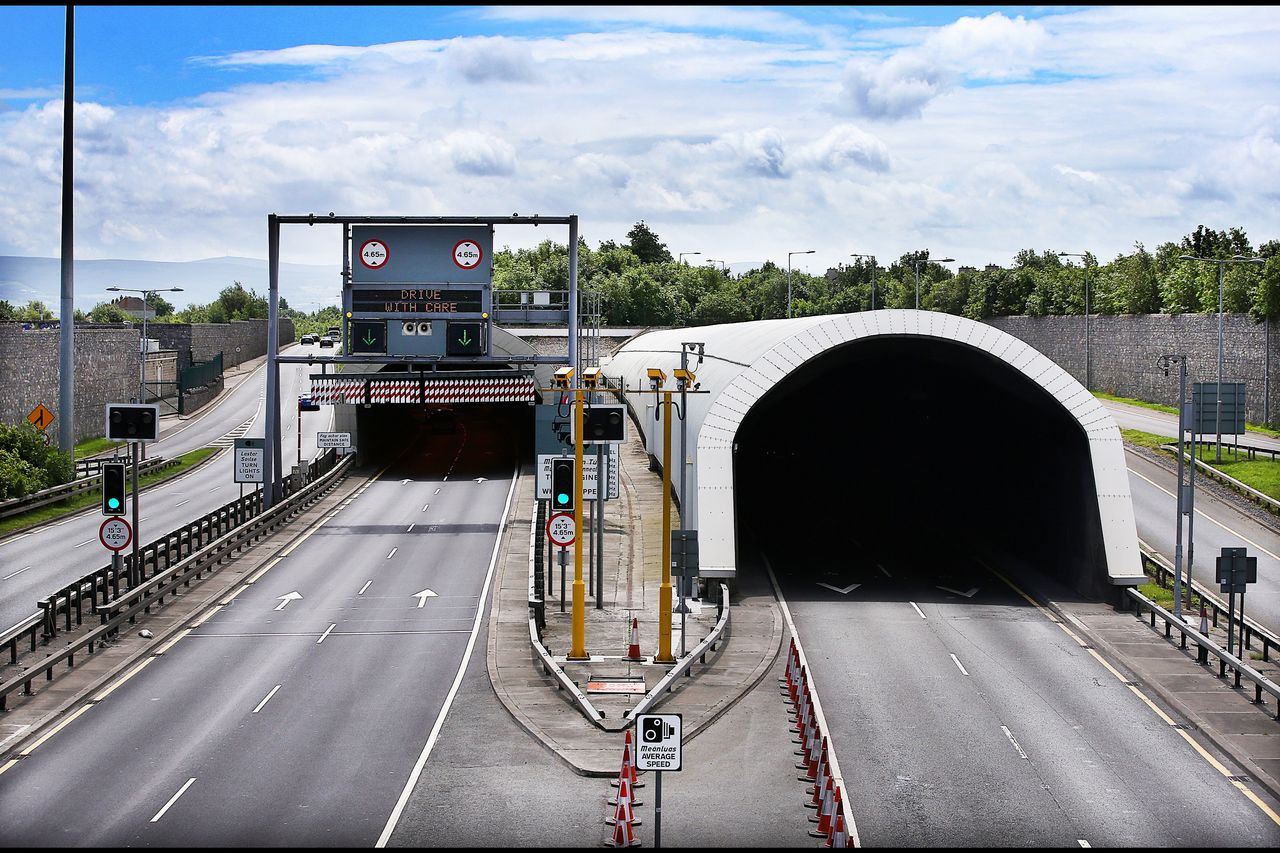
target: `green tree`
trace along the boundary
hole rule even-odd
[[[18,310],[7,300],[0,300],[0,321],[10,321],[18,319]]]
[[[0,424],[0,494],[5,498],[20,497],[35,491],[71,481],[74,475],[74,466],[69,455],[54,447],[45,445],[43,435],[30,424],[24,423],[18,425]]]
[[[654,263],[671,262],[673,257],[664,243],[660,241],[658,235],[654,232],[641,219],[627,234],[630,250],[644,263]]]
[[[43,302],[36,300],[32,300],[21,310],[19,319],[30,322],[37,322],[48,321],[54,319],[52,312],[47,308]]]
[[[89,319],[94,323],[121,323],[133,321],[133,317],[126,312],[120,305],[109,302],[97,304],[89,313]]]

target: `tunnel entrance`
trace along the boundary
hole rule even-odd
[[[534,430],[533,406],[528,403],[461,403],[457,404],[375,404],[355,407],[361,464],[388,468],[385,477],[444,476],[502,478],[508,477],[518,461],[531,455]]]
[[[861,549],[864,559],[883,560],[937,574],[974,559],[1009,561],[1041,573],[1081,595],[1101,599],[1111,594],[1088,438],[1078,420],[1027,375],[986,352],[952,340],[912,336],[875,336],[834,347],[806,361],[773,386],[745,415],[734,439],[734,496],[738,555],[760,548],[793,571],[820,571]]]

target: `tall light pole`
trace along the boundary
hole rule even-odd
[[[149,350],[147,332],[147,295],[162,292],[180,292],[184,289],[179,287],[170,288],[152,289],[148,290],[144,289],[123,288],[116,286],[106,288],[112,292],[134,292],[142,294],[143,309],[142,314],[143,325],[140,346],[140,379],[138,403],[145,403],[145,372],[146,356]]]
[[[1082,265],[1084,269],[1084,285],[1085,301],[1084,305],[1085,329],[1086,380],[1085,385],[1086,389],[1091,390],[1090,329],[1090,295],[1089,291],[1087,254],[1059,252],[1057,257],[1077,257],[1082,259]]]
[[[727,270],[727,266],[725,260],[714,259],[708,258],[707,261],[713,263],[717,263],[721,264],[721,268],[722,272]]]
[[[919,311],[920,297],[920,266],[931,262],[940,263],[954,262],[954,258],[946,258],[934,260],[927,258],[917,259],[912,261],[915,273],[915,309]]]
[[[678,263],[683,263],[683,258],[686,256],[701,255],[701,252],[683,252],[678,254]]]
[[[870,310],[875,311],[875,277],[876,269],[875,256],[866,254],[851,254],[850,257],[869,259],[871,262],[871,306]]]
[[[1230,259],[1205,258],[1191,255],[1181,255],[1179,259],[1187,261],[1197,261],[1217,264],[1219,301],[1218,312],[1218,377],[1217,382],[1215,426],[1216,438],[1216,461],[1221,462],[1221,422],[1224,349],[1223,320],[1224,316],[1224,272],[1224,266],[1229,263],[1245,263],[1255,265],[1265,265],[1265,259],[1256,257],[1247,258],[1238,254]]]
[[[807,250],[788,253],[787,286],[787,316],[789,319],[792,315],[792,301],[791,278],[791,256],[798,254],[812,254],[817,250]]]

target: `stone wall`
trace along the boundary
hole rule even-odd
[[[74,338],[75,420],[75,440],[104,434],[105,408],[108,403],[132,402],[138,395],[140,359],[138,332],[130,327],[77,325]],[[42,404],[60,418],[59,399],[60,330],[23,330],[20,323],[0,323],[0,418],[6,423],[22,423],[37,404]],[[60,424],[56,421],[45,430],[56,444]]]
[[[1179,380],[1176,366],[1167,378],[1156,362],[1162,354],[1186,354],[1188,366],[1188,383],[1218,380],[1218,318],[1216,314],[1090,316],[1089,321],[1089,359],[1092,390],[1175,406]],[[1260,324],[1246,315],[1232,314],[1223,317],[1223,381],[1245,381],[1249,422],[1280,426],[1280,385],[1276,372],[1280,365],[1280,319]],[[1031,317],[1019,316],[990,318],[985,322],[1018,338],[1043,353],[1084,384],[1086,380],[1084,316]]]
[[[224,368],[230,368],[266,354],[268,320],[233,321],[227,324],[148,324],[148,336],[159,341],[162,349],[173,349],[179,352],[179,370],[189,367],[192,361],[207,361],[222,351]],[[280,346],[296,341],[295,329],[292,319],[280,318]]]

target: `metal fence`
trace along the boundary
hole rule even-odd
[[[25,497],[12,499],[0,502],[0,519],[7,518],[24,513],[32,509],[59,502],[91,491],[100,484],[100,463],[114,461],[110,458],[105,459],[83,460],[76,463],[76,479],[71,482],[39,491]],[[179,464],[178,460],[167,460],[162,457],[156,457],[139,464],[139,471],[150,471]],[[85,465],[86,474],[81,476],[81,464]],[[91,469],[93,474],[86,473]]]
[[[216,356],[206,362],[194,362],[188,367],[179,372],[177,390],[179,414],[185,414],[185,406],[184,402],[186,393],[193,389],[209,385],[223,375],[223,353],[219,352]]]

